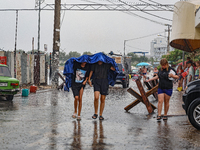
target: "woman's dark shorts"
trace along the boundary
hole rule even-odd
[[[182,75],[180,75],[178,80],[181,80],[182,79]]]
[[[72,90],[74,97],[77,96],[79,96],[79,92],[83,86],[83,90],[85,87],[85,85],[81,84],[75,84],[77,85],[72,85]]]
[[[169,96],[171,96],[173,92],[173,89],[162,89],[158,88],[158,94],[160,94],[164,93],[168,95]]]
[[[93,82],[94,91],[99,91],[101,95],[108,95],[108,87],[109,89],[108,79],[94,79]]]

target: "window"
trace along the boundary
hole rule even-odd
[[[10,71],[9,71],[8,67],[0,66],[0,76],[4,76],[11,77]]]

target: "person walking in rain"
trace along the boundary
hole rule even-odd
[[[147,69],[144,65],[142,70],[143,74],[143,81],[147,80],[146,79],[147,71]]]
[[[163,102],[164,102],[164,115],[163,120],[168,120],[167,115],[169,108],[169,101],[173,91],[173,79],[177,79],[179,78],[174,69],[169,66],[167,59],[163,58],[160,62],[161,67],[158,72],[158,73],[159,74],[145,82],[150,82],[148,81],[159,79],[158,92],[158,113],[157,120],[160,121],[162,119],[161,114]]]
[[[79,121],[81,120],[81,116],[79,115],[81,115],[82,103],[82,99],[83,93],[86,83],[88,79],[89,73],[89,64],[88,64],[85,62],[79,63],[76,61],[74,61],[73,69],[74,71],[72,79],[72,91],[75,99],[74,100],[74,114],[72,116],[73,118],[77,118],[78,122]],[[77,114],[77,106],[78,108],[78,117]]]
[[[104,120],[104,117],[102,115],[104,110],[105,104],[105,99],[107,94],[108,96],[108,90],[109,86],[108,79],[108,70],[110,69],[114,71],[115,71],[115,69],[111,64],[103,63],[102,61],[98,61],[98,62],[92,65],[91,70],[89,76],[88,82],[91,87],[92,87],[92,83],[90,79],[94,73],[93,81],[94,93],[94,116],[93,114],[92,118],[95,119],[98,117],[98,111],[99,95],[100,97],[100,105],[99,120]],[[101,97],[100,95],[101,93]]]

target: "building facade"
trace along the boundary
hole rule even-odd
[[[166,38],[158,37],[156,38],[151,42],[151,46],[150,53],[151,57],[155,58],[153,59],[159,61],[162,57],[162,55],[166,55],[167,53],[167,40]],[[174,50],[172,49],[174,48],[170,47],[170,51]]]

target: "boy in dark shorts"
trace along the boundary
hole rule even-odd
[[[101,101],[100,105],[99,120],[104,120],[103,116],[102,116],[105,104],[105,99],[107,94],[108,96],[108,90],[109,86],[108,79],[107,74],[108,76],[108,70],[110,69],[114,71],[115,71],[115,68],[110,64],[103,63],[102,61],[98,61],[98,62],[92,65],[91,70],[89,76],[88,82],[91,87],[92,85],[92,84],[90,80],[92,76],[93,72],[94,74],[93,80],[94,94],[94,108],[95,112],[92,118],[95,119],[98,117],[98,104],[99,96],[101,93],[100,101]]]
[[[77,118],[78,121],[82,120],[81,119],[81,115],[80,117],[82,106],[82,99],[83,91],[85,87],[86,83],[88,79],[89,71],[89,65],[85,62],[79,63],[75,61],[74,62],[73,68],[74,72],[72,79],[72,89],[75,100],[74,101],[74,114],[72,116],[73,118]],[[78,117],[77,114],[77,105],[78,107]]]

